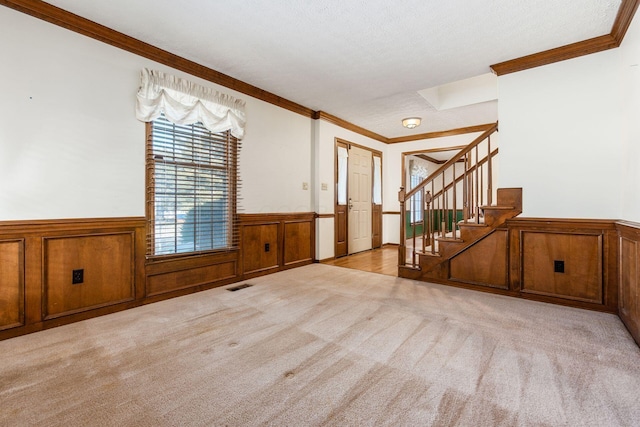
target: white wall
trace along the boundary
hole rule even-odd
[[[141,67],[149,67],[181,76],[244,100],[247,105],[247,130],[240,157],[240,171],[243,183],[241,206],[244,212],[308,212],[314,210],[311,191],[302,189],[302,182],[311,183],[312,120],[220,86],[213,84],[7,8],[0,7],[0,24],[3,36],[0,40],[1,75],[0,86],[0,220],[10,220],[144,216],[145,125],[135,119],[134,105]]]
[[[640,222],[640,106],[640,18],[637,13],[620,47],[621,59],[621,80],[625,113],[624,119],[625,123],[623,138],[623,149],[621,209],[620,218],[631,221]]]
[[[318,120],[315,125],[314,140],[315,166],[313,183],[315,212],[322,214],[333,214],[335,199],[335,138],[339,138],[349,142],[370,148],[383,153],[383,186],[388,174],[384,168],[386,144],[380,142],[348,130],[323,120]],[[316,256],[321,260],[333,257],[335,253],[334,230],[334,218],[318,218],[316,226]],[[383,220],[383,243],[388,243],[384,236],[385,224]],[[327,184],[327,190],[322,190],[322,183]],[[385,202],[383,193],[383,211]]]
[[[523,187],[524,217],[607,218],[615,219],[620,217],[623,147],[623,109],[620,79],[620,51],[615,49],[499,77],[500,167],[499,187]]]

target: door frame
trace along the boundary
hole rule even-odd
[[[348,225],[348,205],[338,205],[338,147],[345,147],[348,151],[351,146],[372,152],[372,157],[371,204],[372,220],[371,224],[372,248],[378,248],[382,246],[382,208],[383,204],[377,205],[373,202],[373,193],[374,157],[379,157],[381,164],[381,190],[383,187],[384,178],[383,169],[383,155],[381,151],[377,150],[336,137],[334,145],[334,258],[348,255],[348,238],[349,234]],[[349,174],[347,169],[347,199],[349,196],[348,190],[349,188]],[[382,194],[381,203],[384,199],[384,195]]]

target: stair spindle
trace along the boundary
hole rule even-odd
[[[430,229],[429,236],[431,249],[431,253],[435,255],[435,229],[434,222],[435,218],[433,217],[434,215],[433,204],[433,196],[432,197],[431,195],[432,207],[431,205],[430,216]],[[434,186],[435,184],[433,179],[431,182],[431,192],[432,196],[434,193]]]
[[[479,170],[478,165],[478,145],[476,145],[475,148],[475,190],[474,199],[475,203],[474,205],[476,221],[476,225],[480,223],[479,218],[480,214],[480,210],[479,206],[480,206],[478,198],[479,192],[479,185],[478,174]]]
[[[492,206],[492,166],[491,143],[491,136],[488,136],[488,141],[487,145],[488,149],[487,162],[487,179],[488,183],[487,196],[487,204]]]
[[[398,194],[398,200],[399,198],[401,216],[400,219],[400,240],[398,248],[398,262],[400,266],[406,266],[406,221],[405,194],[404,187],[400,187]]]
[[[456,189],[457,185],[456,178],[456,165],[454,162],[453,167],[453,224],[452,228],[453,230],[453,238],[457,238],[457,194]]]

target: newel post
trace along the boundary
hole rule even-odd
[[[405,192],[404,187],[400,187],[398,194],[398,198],[400,205],[400,240],[398,250],[398,260],[399,266],[404,266],[406,263],[406,252],[405,221],[406,216],[405,209]]]

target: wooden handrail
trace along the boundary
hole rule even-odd
[[[485,157],[475,165],[468,169],[468,172],[474,172],[477,167],[480,167],[488,161],[487,157]],[[461,175],[455,179],[455,183],[457,184],[458,183],[464,179],[464,175]],[[499,150],[497,147],[491,154],[491,158],[495,157],[498,154]],[[447,191],[453,187],[454,183],[450,183],[445,187],[444,191]],[[436,198],[443,194],[443,190],[440,190],[439,192],[434,195],[433,194],[433,198]]]
[[[453,164],[463,157],[497,130],[498,126],[498,123],[496,123],[485,131],[467,146],[459,152],[421,182],[413,189],[406,193],[405,200],[406,201],[419,191],[431,180],[441,174]]]

